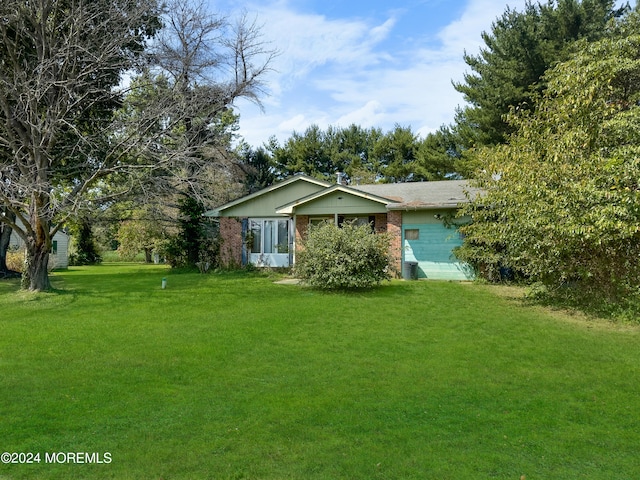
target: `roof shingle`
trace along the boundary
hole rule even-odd
[[[389,199],[391,203],[386,207],[390,209],[421,208],[454,207],[462,203],[468,203],[469,199],[465,193],[469,193],[472,199],[479,190],[470,186],[468,180],[449,180],[444,181],[398,183],[388,184],[374,184],[351,186],[351,188]]]

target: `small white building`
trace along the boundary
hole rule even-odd
[[[67,268],[68,266],[68,253],[70,236],[61,230],[59,230],[54,236],[52,240],[52,248],[50,252],[49,263],[52,269]],[[17,250],[24,247],[24,242],[20,236],[13,230],[11,234],[9,248]]]

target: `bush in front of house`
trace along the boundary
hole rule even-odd
[[[308,238],[303,242],[301,251],[296,254],[295,275],[310,286],[323,289],[344,289],[369,288],[391,278],[391,260],[390,251],[391,237],[386,233],[373,234],[370,225],[357,225],[347,222],[340,227],[327,223],[309,227]]]

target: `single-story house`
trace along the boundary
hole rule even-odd
[[[375,232],[390,232],[392,236],[392,250],[396,271],[400,273],[405,262],[417,262],[419,278],[462,280],[471,278],[471,271],[454,257],[452,250],[462,242],[453,218],[461,203],[469,202],[465,192],[470,189],[468,183],[460,180],[348,186],[340,184],[334,184],[304,175],[295,175],[264,189],[237,199],[204,214],[219,219],[221,240],[221,263],[225,265],[245,265],[249,263],[258,266],[285,267],[294,265],[296,250],[310,225],[325,221],[332,221],[339,225],[345,221],[371,224]]]
[[[50,267],[55,269],[68,268],[69,261],[68,252],[70,237],[67,233],[61,230],[57,231],[52,240],[52,247],[50,252],[49,261]],[[9,248],[17,250],[23,247],[24,243],[21,237],[13,230],[11,233]]]

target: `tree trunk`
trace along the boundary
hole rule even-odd
[[[50,289],[51,287],[48,275],[48,268],[49,254],[51,247],[50,226],[48,220],[38,215],[40,205],[44,204],[41,197],[39,198],[34,196],[33,201],[31,215],[31,228],[27,238],[27,256],[25,270],[23,273],[22,288],[34,291],[45,291]]]
[[[6,260],[6,256],[8,251],[12,229],[6,224],[0,224],[0,277],[3,273],[8,271]]]
[[[12,229],[7,223],[0,223],[0,278],[18,278],[21,276],[20,272],[10,270],[7,264],[7,254],[10,244]],[[8,219],[15,222],[15,215],[7,210],[3,212]]]
[[[23,288],[33,291],[46,291],[51,289],[48,273],[49,249],[45,248],[34,252],[28,251],[26,264],[22,282]]]

